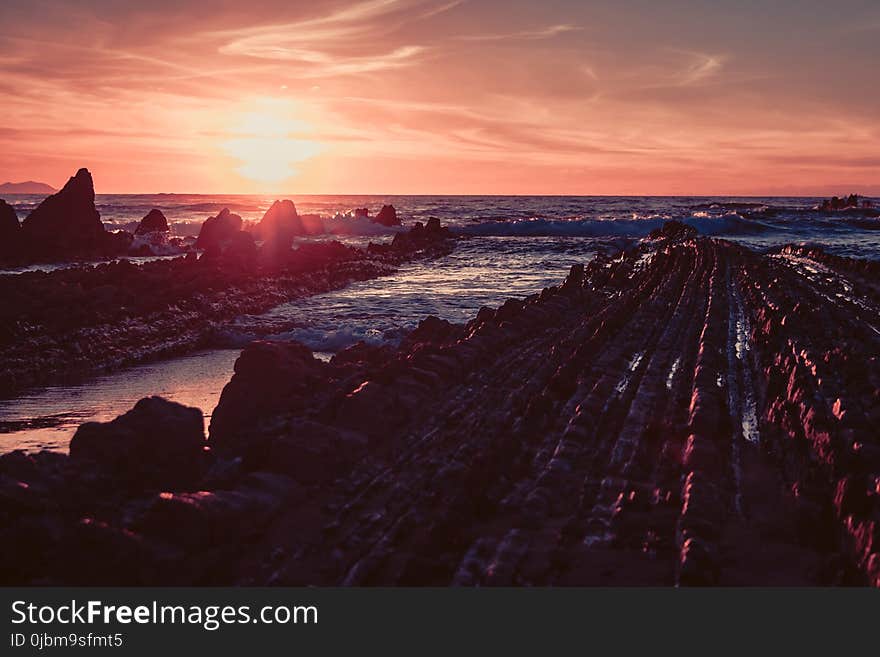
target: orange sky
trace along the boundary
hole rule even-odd
[[[359,2],[170,2],[4,0],[0,6],[0,80],[4,116],[0,129],[0,181],[35,179],[59,186],[81,165],[93,171],[98,192],[190,192],[568,194],[880,194],[880,88],[875,67],[880,59],[880,7],[874,2],[617,2],[449,0],[366,0]]]

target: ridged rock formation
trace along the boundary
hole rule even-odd
[[[397,350],[356,345],[324,363],[295,343],[254,343],[243,352],[214,414],[209,439],[214,463],[198,485],[173,492],[120,493],[120,484],[78,474],[77,464],[53,455],[0,457],[4,521],[5,581],[180,584],[195,583],[362,585],[731,585],[880,584],[880,289],[877,265],[794,247],[764,256],[727,242],[698,238],[673,226],[625,253],[573,267],[564,284],[481,312],[465,326],[428,318]]]
[[[215,414],[210,441],[220,453],[239,455],[248,470],[284,472],[311,486],[319,472],[327,478],[308,505],[286,511],[279,523],[292,529],[287,561],[264,572],[265,581],[294,584],[784,584],[878,582],[880,442],[874,429],[880,419],[880,335],[878,279],[854,264],[821,257],[805,263],[797,250],[763,258],[733,244],[679,235],[671,226],[654,245],[575,269],[562,286],[482,313],[465,327],[425,328],[395,357],[363,347],[321,364],[296,345],[255,345],[244,352]]]
[[[241,314],[263,312],[286,301],[343,287],[352,282],[389,274],[403,261],[447,254],[454,246],[446,230],[420,231],[413,239],[400,241],[396,245],[370,244],[367,249],[352,248],[335,241],[302,244],[284,254],[261,260],[250,232],[232,230],[221,240],[213,228],[207,230],[217,240],[199,259],[194,252],[183,258],[135,265],[126,261],[105,263],[92,268],[74,268],[0,276],[0,353],[0,394],[9,395],[25,386],[44,384],[160,357],[183,353],[208,342],[219,324]],[[234,227],[238,224],[233,218],[227,222]],[[261,266],[270,259],[271,267]]]

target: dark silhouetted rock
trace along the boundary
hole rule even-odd
[[[216,217],[210,217],[203,223],[195,245],[197,249],[207,250],[217,248],[222,249],[228,241],[232,239],[235,234],[241,231],[243,222],[239,215],[231,213],[228,208],[224,208]]]
[[[19,231],[21,227],[15,209],[4,200],[0,198],[0,236],[5,237]]]
[[[276,258],[283,258],[289,254],[295,237],[305,233],[303,224],[292,201],[288,200],[277,201],[276,200],[263,217],[255,229],[257,237],[263,241],[262,251],[268,256]]]
[[[271,342],[257,341],[247,346],[236,361],[232,379],[224,388],[211,420],[211,443],[214,448],[226,453],[240,454],[245,450],[249,434],[256,432],[261,418],[267,409],[274,409],[282,405],[292,408],[297,407],[297,399],[306,399],[316,381],[321,378],[326,365],[314,357],[311,350],[298,342]]]
[[[70,443],[70,454],[73,459],[94,461],[108,473],[137,485],[164,487],[187,487],[197,480],[205,463],[204,415],[201,410],[172,402],[160,397],[148,397],[140,400],[133,409],[108,423],[89,422],[80,426]]]
[[[437,344],[455,340],[459,338],[462,332],[462,325],[454,324],[432,315],[420,321],[418,327],[405,339],[405,344],[409,344],[432,343]]]
[[[36,255],[54,257],[68,255],[93,253],[101,251],[105,246],[105,231],[95,204],[95,195],[92,177],[87,169],[81,168],[65,185],[61,190],[45,199],[22,223],[22,235],[30,252]]]
[[[693,227],[678,221],[673,220],[664,223],[662,227],[651,231],[647,237],[652,240],[669,239],[679,239],[695,237],[699,232]]]
[[[379,213],[371,220],[375,223],[386,226],[399,226],[401,223],[398,217],[395,209],[393,205],[383,205]]]
[[[276,200],[266,212],[256,227],[255,232],[259,239],[266,241],[284,239],[302,234],[303,226],[293,201],[285,200]]]
[[[14,208],[0,198],[0,256],[8,256],[14,254],[18,248],[21,234],[21,226]]]
[[[105,255],[109,256],[126,254],[132,246],[134,236],[130,233],[126,231],[118,230],[120,231],[105,232],[102,239],[102,246],[99,255]]]
[[[851,194],[847,197],[841,198],[835,196],[829,199],[824,200],[821,205],[821,209],[826,211],[831,210],[839,210],[859,207],[860,203],[860,197],[856,194]]]
[[[228,245],[224,256],[235,260],[243,264],[251,264],[255,261],[257,254],[257,247],[253,237],[249,232],[241,231],[233,236]]]
[[[239,231],[224,242],[222,247],[215,246],[206,250],[202,260],[207,263],[211,263],[246,269],[253,267],[256,262],[258,251],[253,235],[245,231]]]
[[[168,232],[170,229],[166,218],[160,210],[153,208],[141,221],[134,232],[136,236],[157,232]]]
[[[819,207],[820,210],[826,212],[841,212],[848,215],[853,214],[875,218],[880,216],[880,210],[875,209],[874,203],[870,199],[866,199],[856,194],[850,194],[849,196],[841,198],[835,196],[830,199],[824,200]]]
[[[430,218],[426,225],[421,222],[416,222],[408,232],[396,234],[392,242],[392,249],[401,249],[424,248],[452,237],[448,228],[442,227],[438,218]]]
[[[170,230],[167,220],[162,212],[157,209],[152,209],[141,221],[135,231],[128,255],[139,256],[166,255],[177,253],[184,251],[180,244],[172,244],[168,239],[168,234]]]
[[[356,208],[354,211],[354,219],[363,218],[369,218],[369,212],[367,208]]]
[[[331,291],[352,282],[388,274],[403,261],[446,254],[454,248],[452,240],[420,242],[410,250],[385,245],[357,248],[334,241],[306,242],[291,251],[282,268],[262,269],[259,256],[253,268],[225,263],[249,263],[255,247],[248,232],[236,231],[215,252],[191,253],[181,258],[136,264],[126,261],[101,264],[92,268],[65,268],[50,272],[31,272],[13,277],[0,277],[0,338],[5,346],[0,352],[0,394],[54,380],[58,377],[100,371],[193,349],[203,344],[211,324],[246,313],[263,312],[289,299]],[[176,254],[192,248],[189,241],[172,238],[167,245]],[[105,237],[125,247],[133,235],[115,232]]]

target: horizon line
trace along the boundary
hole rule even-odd
[[[119,191],[101,192],[95,191],[96,196],[258,196],[284,198],[328,196],[393,197],[468,197],[483,198],[492,197],[525,198],[543,197],[552,198],[578,197],[585,198],[679,198],[683,197],[700,198],[726,197],[745,198],[826,198],[830,192],[809,191],[809,193],[800,191],[763,193],[750,192],[746,193],[725,192],[703,193],[462,193],[426,192],[411,193],[401,192],[259,192],[177,192]],[[834,192],[833,195],[846,196],[853,194],[863,197],[880,196],[880,187],[872,187],[864,192],[858,191]],[[3,196],[44,196],[38,193],[7,192]],[[46,197],[58,192],[62,188],[57,188]]]

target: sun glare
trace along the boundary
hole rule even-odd
[[[293,177],[297,172],[297,165],[321,152],[322,146],[316,141],[307,138],[312,129],[308,123],[296,117],[296,107],[292,101],[275,99],[261,99],[250,104],[248,108],[238,114],[229,132],[231,137],[222,144],[224,150],[241,163],[235,170],[242,176],[259,183],[276,184]]]

